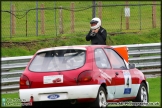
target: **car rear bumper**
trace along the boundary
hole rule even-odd
[[[23,99],[28,102],[29,100],[30,102],[30,97],[33,96],[34,101],[43,101],[60,100],[76,99],[89,98],[96,98],[98,93],[98,88],[99,90],[100,85],[83,85],[79,86],[75,86],[59,87],[42,88],[26,89],[19,89],[19,96],[21,100]],[[51,96],[53,98],[48,98]]]

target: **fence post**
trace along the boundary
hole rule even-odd
[[[62,6],[60,6],[59,17],[59,24],[60,22],[59,27],[59,33],[62,34],[63,34],[63,21],[62,10]]]
[[[121,8],[121,20],[120,29],[122,32],[122,16],[123,10]]]
[[[142,26],[141,23],[141,9],[140,0],[139,2],[139,15],[140,27],[140,31],[142,29],[141,26]]]
[[[28,14],[26,10],[26,38],[27,36],[27,27],[28,29],[27,22],[27,14]]]
[[[126,1],[125,11],[126,17],[126,30],[130,29],[129,28],[129,10],[126,9],[130,9],[128,7],[128,1]]]
[[[15,27],[16,29],[15,24],[15,15],[14,17],[15,13],[15,5],[12,5],[12,35],[16,34],[15,33]]]
[[[96,5],[95,0],[93,0],[92,3],[92,17],[93,19],[96,15],[96,8],[95,3]]]
[[[99,1],[99,2],[98,15],[99,17],[102,21],[102,1]]]
[[[41,34],[45,34],[45,30],[44,17],[44,4],[41,4]]]
[[[157,1],[153,1],[152,10],[152,27],[155,28],[156,28],[156,4],[155,6],[156,2]]]
[[[71,5],[71,31],[73,34],[74,30],[74,2],[72,2]]]
[[[36,36],[38,36],[38,1],[36,1]]]
[[[54,14],[55,14],[54,16],[55,22],[56,34],[57,37],[57,29],[56,18],[56,0],[54,3],[55,10]]]
[[[10,14],[10,38],[12,38],[12,14]],[[10,0],[10,13],[12,10],[12,2]]]

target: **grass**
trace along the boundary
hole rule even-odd
[[[51,38],[44,38],[44,36],[32,37],[13,38],[11,39],[5,38],[5,41],[12,43],[7,47],[8,46],[3,46],[3,42],[2,44],[1,51],[1,56],[4,57],[24,56],[33,55],[38,50],[42,48],[59,46],[72,45],[83,45],[90,44],[90,41],[86,41],[85,39],[86,33],[78,33],[74,34],[66,34],[60,35],[54,38],[50,37]],[[107,45],[121,45],[136,44],[155,43],[160,43],[161,41],[161,36],[160,29],[156,28],[158,29],[154,29],[147,31],[142,31],[138,33],[126,34],[116,34],[115,36],[111,35],[108,35],[107,40]],[[20,42],[19,44],[15,44],[14,42]],[[25,44],[20,44],[24,42]],[[28,43],[28,44],[26,43],[27,41]],[[39,42],[36,42],[37,41]]]
[[[161,82],[160,84],[161,77],[156,77],[158,78],[147,78],[147,80],[149,83],[149,102],[159,102],[161,106]],[[10,98],[12,100],[15,98],[17,98],[18,101],[19,95],[18,93],[14,93],[12,94],[2,94],[2,98]]]
[[[150,102],[161,102],[161,83],[160,79],[161,81],[161,77],[157,78],[151,78],[147,79],[149,83],[150,89],[149,93],[150,91],[150,98],[149,96]]]

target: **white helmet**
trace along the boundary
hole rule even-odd
[[[97,17],[93,18],[90,22],[92,31],[94,29],[95,29],[99,28],[101,25],[101,20],[98,18]]]

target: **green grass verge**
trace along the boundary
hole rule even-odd
[[[160,84],[161,80],[160,82],[161,78],[162,77],[159,77],[155,78],[147,78],[147,80],[149,83],[149,102],[159,102],[161,106],[161,82]],[[10,98],[12,100],[15,98],[17,98],[18,101],[19,96],[19,94],[18,93],[14,93],[12,94],[2,94],[2,98]],[[20,102],[16,102],[18,103]]]
[[[50,37],[49,38],[41,36],[28,38],[29,37],[23,38],[15,38],[9,39],[5,38],[4,42],[5,41],[12,43],[8,47],[4,46],[1,47],[1,56],[4,57],[21,56],[25,56],[32,55],[38,50],[42,48],[53,47],[57,46],[74,45],[85,45],[90,44],[90,41],[86,41],[85,39],[86,33],[84,32],[85,33],[71,34],[66,34],[60,35],[54,38]],[[160,29],[156,28],[158,29],[154,29],[147,31],[142,31],[138,33],[126,34],[117,34],[114,36],[108,35],[107,40],[107,45],[119,45],[138,44],[153,43],[157,43],[161,42],[161,36]],[[12,42],[29,42],[29,44],[15,44]],[[39,42],[36,42],[37,41]]]

